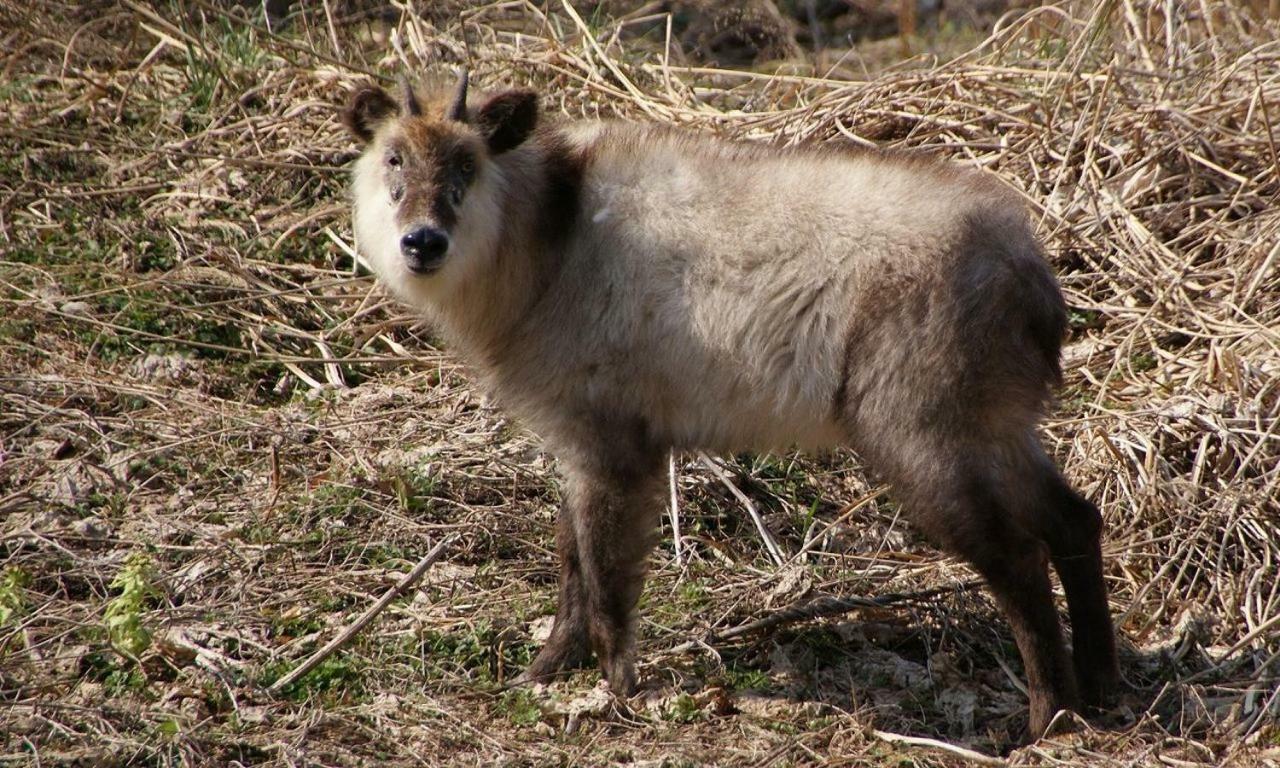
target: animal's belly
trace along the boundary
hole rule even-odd
[[[722,451],[757,450],[782,450],[790,447],[825,448],[841,443],[844,439],[843,431],[835,420],[831,400],[819,401],[778,386],[770,388],[734,377],[709,375],[704,376],[690,375],[678,383],[676,397],[669,398],[650,410],[649,420],[654,436],[678,448]]]

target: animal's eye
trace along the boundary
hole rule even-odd
[[[391,168],[399,168],[402,164],[402,157],[397,153],[392,153],[388,154],[386,162]]]
[[[470,159],[466,159],[461,162],[460,169],[464,175],[469,176],[474,172],[474,162]]]

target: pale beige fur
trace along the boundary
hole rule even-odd
[[[893,265],[907,280],[932,281],[956,266],[954,248],[974,218],[1023,240],[990,255],[1014,262],[1038,256],[1018,200],[989,181],[928,162],[900,162],[872,153],[802,153],[695,140],[668,131],[618,123],[580,123],[564,129],[572,147],[590,160],[581,184],[578,219],[553,285],[530,307],[511,288],[533,286],[511,267],[521,262],[520,242],[496,242],[500,217],[516,218],[510,209],[539,203],[519,193],[535,185],[541,144],[533,141],[488,163],[464,205],[448,262],[439,273],[422,279],[402,267],[393,203],[381,184],[377,149],[366,153],[355,167],[356,240],[382,281],[399,296],[437,319],[507,406],[541,434],[555,440],[567,410],[643,413],[655,441],[683,448],[742,449],[831,446],[850,439],[831,406],[841,379],[848,330],[885,264]],[[998,202],[969,194],[976,187],[999,195]]]

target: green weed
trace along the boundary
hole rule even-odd
[[[454,675],[481,682],[496,682],[502,672],[506,676],[526,667],[532,659],[536,647],[528,642],[513,639],[486,621],[479,621],[469,630],[443,633],[429,630],[423,634],[421,641],[421,656],[428,664],[423,674],[436,679]]]
[[[1155,369],[1158,365],[1158,361],[1154,354],[1148,353],[1139,353],[1131,357],[1130,362],[1130,366],[1134,372],[1139,373],[1147,372]]]
[[[316,515],[321,517],[342,518],[358,510],[366,494],[365,490],[357,486],[340,483],[329,483],[316,489],[313,495],[311,505]]]
[[[688,622],[689,618],[700,614],[711,602],[712,596],[704,584],[691,575],[679,584],[671,595],[662,594],[651,592],[642,597],[642,611],[651,615],[658,621],[665,624],[678,626]]]
[[[702,719],[705,715],[695,699],[688,694],[680,694],[666,706],[662,713],[663,719],[672,722],[687,724]]]
[[[24,613],[26,606],[24,590],[29,581],[28,576],[19,567],[11,566],[4,570],[3,575],[0,579],[0,628],[7,626],[10,622],[14,621]]]
[[[121,571],[114,577],[109,586],[113,589],[119,589],[121,593],[106,604],[105,623],[111,645],[118,651],[127,656],[136,659],[150,646],[151,636],[142,623],[142,614],[149,600],[158,593],[153,583],[154,575],[150,556],[138,551],[129,557]]]
[[[201,38],[208,42],[198,48],[189,44],[186,51],[186,71],[191,108],[196,112],[205,113],[219,100],[220,85],[235,86],[237,80],[247,80],[259,71],[266,57],[266,53],[256,40],[256,30],[249,25],[237,24],[224,15],[217,18],[217,30],[200,30]]]
[[[772,682],[768,674],[761,670],[748,667],[740,667],[733,665],[726,670],[725,677],[726,682],[734,689],[739,691],[754,690],[768,690],[771,686]]]
[[[433,500],[440,478],[436,471],[416,468],[391,474],[388,481],[395,493],[399,507],[405,515],[428,515],[432,511]]]
[[[317,611],[308,614],[293,616],[277,616],[271,620],[268,637],[274,640],[283,640],[296,638],[317,632],[324,628],[324,624]]]
[[[339,652],[327,658],[306,674],[283,689],[282,694],[292,700],[301,702],[315,695],[328,702],[355,702],[365,698],[364,679],[368,664],[367,659],[354,653]],[[258,681],[264,686],[270,686],[294,668],[293,662],[283,660],[267,665]]]
[[[33,75],[14,75],[0,81],[0,100],[15,100],[25,103],[37,103],[40,99],[40,92],[38,86],[43,78]]]
[[[0,337],[15,342],[31,342],[35,340],[37,325],[33,320],[20,317],[7,317],[0,320]]]
[[[81,664],[85,678],[102,683],[104,692],[111,697],[142,693],[148,685],[148,680],[141,666],[130,661],[122,661],[119,655],[102,649],[87,654]],[[88,633],[95,642],[100,641],[100,629]]]
[[[1088,310],[1070,309],[1068,315],[1068,323],[1069,327],[1074,334],[1086,330],[1100,328],[1104,322],[1103,316],[1097,310]]]
[[[539,722],[542,716],[535,694],[527,688],[518,688],[507,691],[499,700],[496,709],[512,724],[518,726],[531,726]]]
[[[128,668],[116,667],[110,670],[103,679],[104,688],[107,694],[114,697],[140,693],[146,689],[147,679],[141,668],[135,665]]]

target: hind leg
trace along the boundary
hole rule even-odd
[[[1030,730],[1033,737],[1042,736],[1058,709],[1079,709],[1075,675],[1068,658],[1048,572],[1050,549],[1037,533],[1027,528],[1009,502],[994,470],[999,461],[985,461],[983,447],[968,445],[911,451],[909,460],[891,463],[894,484],[905,499],[904,510],[910,519],[942,548],[969,561],[984,578],[1011,626],[1024,665],[1030,702]]]
[[[1044,474],[1042,503],[1039,511],[1040,535],[1048,544],[1052,560],[1066,595],[1072,628],[1073,660],[1081,693],[1086,704],[1100,706],[1115,687],[1119,677],[1114,632],[1102,570],[1101,536],[1102,520],[1098,509],[1073,490],[1054,467],[1049,466]]]
[[[1056,712],[1061,709],[1077,709],[1079,705],[1075,677],[1068,661],[1060,622],[1054,603],[1048,572],[1049,551],[1040,539],[1019,525],[986,481],[974,478],[958,491],[955,502],[940,504],[941,514],[935,513],[931,532],[946,549],[968,560],[984,578],[1009,622],[1023,660],[1030,700],[1030,731],[1034,738],[1043,735]]]

